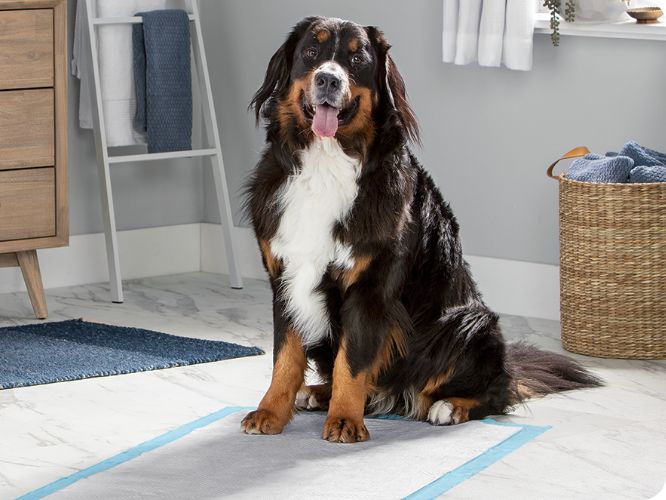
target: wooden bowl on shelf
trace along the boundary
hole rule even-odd
[[[635,8],[626,10],[627,14],[636,20],[638,24],[650,24],[657,23],[659,18],[663,15],[663,11],[658,7],[643,7],[639,8]]]

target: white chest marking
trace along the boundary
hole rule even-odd
[[[316,344],[331,331],[324,295],[315,290],[330,263],[347,268],[354,266],[350,249],[334,241],[332,232],[335,224],[346,216],[352,207],[358,192],[357,179],[361,171],[360,162],[346,155],[334,138],[317,139],[301,155],[302,169],[295,175],[291,176],[277,195],[277,202],[283,210],[278,230],[270,243],[272,253],[283,261],[284,292],[287,302],[287,311],[306,346]]]

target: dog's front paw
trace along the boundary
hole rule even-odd
[[[280,419],[279,419],[277,415],[271,411],[266,409],[258,409],[247,414],[241,423],[241,429],[247,434],[277,434],[281,433],[286,423]]]
[[[322,438],[330,442],[345,443],[350,443],[366,441],[370,438],[369,433],[362,419],[358,421],[354,419],[341,417],[328,417],[323,428]]]

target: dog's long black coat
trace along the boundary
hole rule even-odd
[[[267,146],[247,185],[247,210],[263,252],[274,293],[275,359],[279,357],[292,321],[285,312],[279,262],[274,261],[267,246],[279,226],[281,213],[273,198],[290,176],[301,168],[297,153],[315,139],[305,118],[299,113],[301,95],[294,91],[296,83],[306,81],[316,63],[307,64],[300,55],[303,46],[323,28],[344,48],[348,39],[361,40],[371,56],[371,63],[361,72],[344,64],[345,56],[334,55],[348,71],[353,84],[372,95],[370,117],[349,133],[342,128],[336,137],[347,154],[362,159],[358,194],[350,214],[333,229],[337,240],[351,246],[354,256],[367,256],[367,263],[349,284],[342,277],[332,264],[318,287],[326,294],[332,329],[331,337],[305,351],[327,383],[333,382],[334,364],[342,338],[351,375],[370,373],[366,412],[395,412],[426,420],[431,403],[445,399],[464,406],[453,423],[506,412],[523,399],[552,392],[599,385],[598,380],[569,358],[521,344],[506,345],[498,325],[498,316],[485,306],[462,256],[458,223],[436,186],[411,152],[407,142],[418,139],[418,127],[406,99],[404,83],[388,53],[389,45],[377,28],[362,28],[352,23],[320,18],[308,18],[298,24],[271,60],[263,86],[257,91],[252,104],[267,123]],[[254,421],[246,429],[261,425]]]

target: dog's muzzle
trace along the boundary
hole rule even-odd
[[[335,62],[329,61],[320,66],[314,73],[310,93],[309,100],[313,109],[312,129],[316,135],[323,137],[334,137],[339,124],[339,114],[349,94],[349,84],[347,75],[343,68]]]

